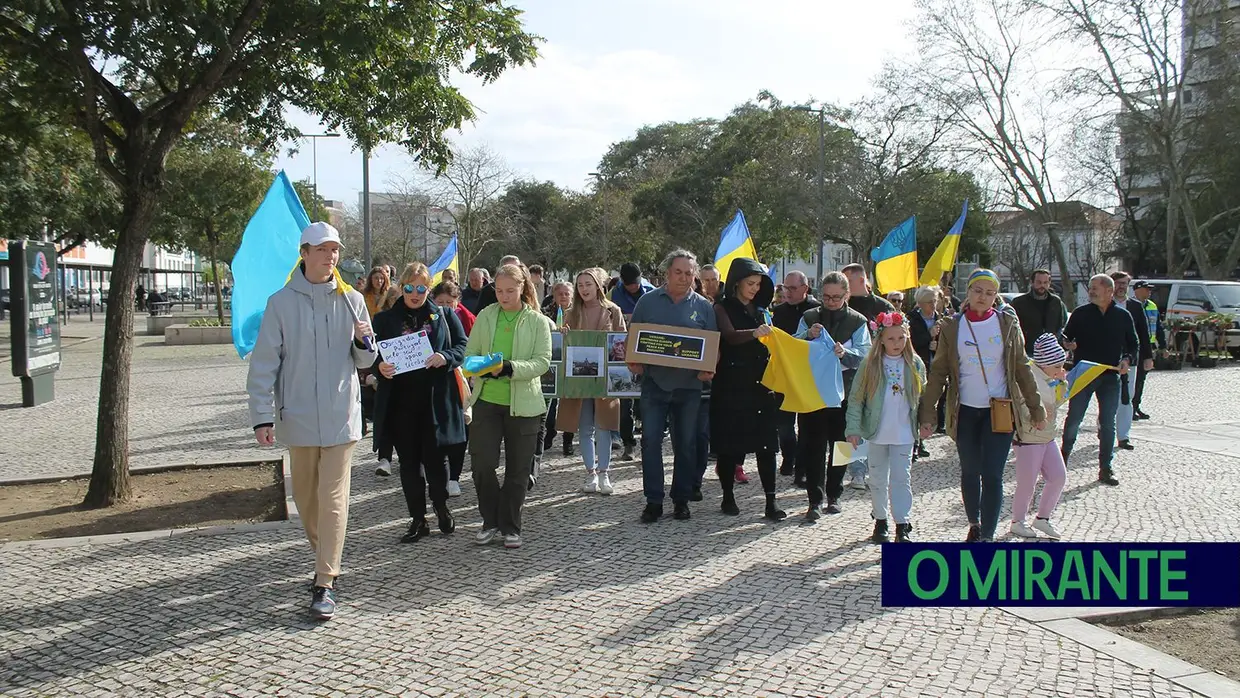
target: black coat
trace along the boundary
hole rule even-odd
[[[930,349],[930,344],[933,339],[929,326],[927,327],[919,309],[915,310],[907,315],[911,339],[915,353],[921,358],[926,367],[931,366],[933,353]],[[936,323],[942,319],[942,314],[936,312],[935,317]]]
[[[429,324],[429,337],[433,350],[447,358],[447,366],[424,370],[431,382],[431,411],[437,445],[441,447],[466,442],[464,410],[454,371],[463,361],[467,337],[456,313],[450,309],[434,306],[431,311],[432,317]],[[372,370],[378,378],[378,388],[375,398],[373,444],[382,443],[388,406],[393,388],[393,381],[380,376],[377,361]],[[373,318],[373,329],[378,340],[392,339],[403,334],[405,308],[402,300],[394,307],[379,313]]]
[[[734,344],[725,336],[720,339],[718,364],[711,387],[710,416],[710,443],[715,453],[732,456],[778,450],[778,413],[779,397],[760,382],[770,358],[765,344],[751,338]],[[721,299],[715,306],[716,316],[725,316],[736,332],[748,332],[763,324],[762,309],[768,307],[774,295],[774,284],[757,263],[746,259],[733,260]],[[753,308],[748,308],[735,298],[736,285],[742,279],[757,274],[762,275],[762,285],[755,299]]]

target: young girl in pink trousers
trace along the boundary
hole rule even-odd
[[[1056,389],[1065,379],[1064,363],[1067,354],[1052,334],[1044,333],[1034,343],[1033,362],[1040,370],[1034,372],[1038,390],[1047,414],[1046,428],[1037,429],[1024,403],[1017,400],[1016,475],[1016,487],[1013,496],[1011,533],[1019,537],[1036,538],[1039,532],[1052,539],[1058,540],[1062,537],[1052,524],[1051,519],[1064,489],[1067,475],[1065,464],[1056,440],[1057,421],[1056,414],[1057,407],[1067,400],[1067,388]],[[1045,482],[1035,518],[1031,526],[1026,523],[1039,473]]]

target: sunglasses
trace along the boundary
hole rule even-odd
[[[403,292],[407,294],[417,293],[418,294],[424,294],[428,291],[428,286],[422,285],[404,284],[402,288]]]

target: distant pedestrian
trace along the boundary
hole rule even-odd
[[[333,618],[336,608],[335,579],[339,576],[348,517],[352,450],[361,438],[362,420],[357,369],[372,367],[377,357],[367,310],[361,294],[345,286],[335,270],[342,246],[338,231],[327,223],[317,222],[303,230],[300,247],[301,263],[287,284],[269,298],[251,358],[247,386],[251,422],[259,445],[271,445],[278,441],[289,448],[293,495],[304,530],[316,555],[310,614],[320,620]]]

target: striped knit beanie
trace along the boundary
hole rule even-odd
[[[988,282],[994,285],[996,292],[1000,287],[1000,282],[996,273],[990,269],[978,268],[969,276],[966,284],[966,288],[972,287],[978,281]]]
[[[1067,358],[1066,352],[1052,333],[1043,333],[1034,341],[1033,360],[1037,365],[1047,367],[1063,365]]]

